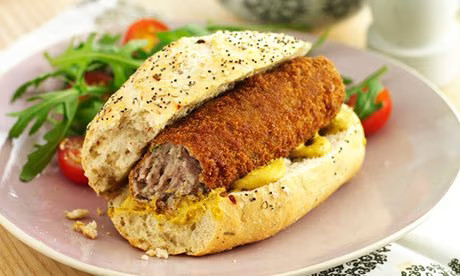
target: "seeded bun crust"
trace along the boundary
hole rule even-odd
[[[172,43],[146,60],[121,88],[111,96],[100,112],[88,126],[82,152],[82,164],[90,185],[97,193],[111,197],[111,192],[123,185],[131,168],[141,157],[148,143],[167,125],[186,115],[197,106],[227,90],[236,82],[275,66],[286,60],[305,55],[310,47],[308,43],[283,34],[273,33],[260,33],[251,31],[237,32],[225,32],[216,33],[209,36],[184,38]]]
[[[120,234],[124,237],[134,246],[147,251],[166,251],[171,254],[203,255],[230,249],[236,246],[265,239],[272,236],[295,222],[323,201],[343,184],[356,174],[363,162],[365,151],[365,140],[363,130],[359,119],[350,108],[343,104],[341,111],[347,113],[350,119],[349,127],[344,131],[331,135],[326,136],[332,146],[332,150],[323,157],[303,160],[291,163],[287,166],[287,174],[278,181],[250,191],[233,192],[225,196],[220,196],[216,207],[220,215],[216,216],[216,209],[207,208],[197,220],[188,222],[184,224],[177,224],[168,220],[161,220],[150,212],[136,212],[129,208],[124,208],[123,203],[130,193],[127,188],[117,197],[109,202],[109,215]]]

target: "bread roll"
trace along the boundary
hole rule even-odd
[[[357,172],[363,161],[365,149],[365,139],[360,121],[350,108],[342,104],[339,115],[347,120],[346,128],[337,133],[329,133],[326,138],[332,146],[330,151],[318,158],[282,159],[286,167],[286,173],[278,180],[248,191],[235,191],[228,185],[227,189],[213,185],[204,193],[193,195],[185,194],[178,202],[177,209],[159,210],[155,200],[135,200],[127,185],[127,176],[134,165],[139,161],[153,139],[167,126],[174,123],[205,102],[232,88],[235,83],[297,57],[305,55],[311,45],[287,35],[247,31],[243,32],[218,32],[210,36],[183,38],[169,45],[148,59],[107,102],[88,127],[82,152],[82,164],[91,187],[99,194],[109,198],[109,215],[118,231],[134,246],[149,252],[176,254],[202,255],[227,250],[240,245],[268,238],[292,224],[324,200]],[[327,100],[319,100],[319,111],[309,119],[316,123],[312,133],[328,122],[340,106],[338,99],[333,107]],[[339,76],[330,63],[327,70],[335,74],[317,73],[325,82],[334,84],[325,88],[320,80],[313,85],[326,94],[331,90],[343,89]],[[305,83],[299,82],[291,86],[305,90]],[[317,102],[310,101],[304,103],[310,107]],[[313,74],[311,70],[304,70],[304,74]],[[302,126],[301,120],[294,123]]]

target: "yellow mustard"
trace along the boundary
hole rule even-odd
[[[178,224],[184,224],[190,222],[197,222],[207,210],[210,210],[214,217],[218,219],[222,217],[222,213],[219,207],[219,201],[223,198],[219,195],[226,190],[223,188],[219,188],[214,190],[213,190],[206,196],[201,196],[201,198],[197,198],[196,196],[186,196],[182,198],[177,207],[172,213],[165,214],[161,214],[157,212],[155,204],[154,205],[155,199],[148,203],[142,203],[138,202],[130,195],[126,198],[120,206],[113,209],[112,212],[115,215],[120,214],[125,212],[136,213],[140,215],[149,214],[153,215],[160,222],[168,220],[169,221]]]
[[[311,143],[307,145],[303,143],[299,145],[291,151],[290,156],[290,157],[295,158],[312,158],[324,156],[326,154],[330,151],[332,147],[328,139],[317,134],[312,139]]]
[[[248,174],[242,178],[233,183],[233,188],[236,190],[252,190],[270,183],[275,182],[282,178],[286,172],[286,166],[284,158],[280,158],[270,162],[268,165],[255,169]]]
[[[325,127],[319,132],[323,135],[331,134],[329,135],[331,135],[344,131],[349,128],[349,124],[352,120],[352,112],[348,112],[342,108],[333,120]]]

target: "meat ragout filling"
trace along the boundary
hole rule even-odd
[[[133,171],[132,178],[132,188],[136,199],[141,200],[149,200],[154,197],[157,201],[156,204],[158,209],[161,210],[174,207],[181,196],[193,194],[192,195],[204,194],[208,192],[207,187],[199,181],[199,176],[201,169],[198,161],[194,158],[190,156],[188,152],[183,146],[167,143],[158,146],[144,156],[144,162]]]

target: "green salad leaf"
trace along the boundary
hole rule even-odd
[[[367,87],[369,83],[375,80],[377,80],[384,74],[388,71],[388,70],[387,66],[383,66],[377,70],[370,75],[365,79],[359,83],[346,89],[346,96],[345,101],[348,101],[353,95],[361,93],[363,89]]]
[[[323,31],[313,43],[310,49],[307,54],[308,55],[310,54],[317,49],[323,45],[327,38],[329,34],[329,29],[325,29],[327,30]]]
[[[53,91],[33,93],[25,98],[34,105],[17,112],[7,114],[17,119],[9,132],[9,138],[17,138],[29,127],[29,135],[33,134],[46,124],[50,127],[49,131],[43,136],[45,143],[36,146],[35,150],[28,155],[28,160],[22,169],[20,176],[21,181],[30,181],[45,168],[52,158],[60,142],[65,137],[71,135],[83,135],[87,125],[101,108],[109,94],[116,91],[142,63],[143,59],[134,57],[132,53],[139,50],[145,45],[145,41],[139,40],[134,40],[121,47],[118,43],[121,36],[106,34],[99,37],[95,34],[90,34],[85,41],[76,45],[72,41],[65,51],[54,57],[45,52],[45,56],[55,71],[42,74],[20,86],[15,92],[11,100],[14,101],[27,95],[28,88],[37,87],[46,80],[52,78],[60,78],[65,80],[64,88]],[[89,85],[85,79],[85,74],[94,70],[100,70],[112,75],[113,79],[109,86]]]
[[[20,180],[25,181],[30,181],[37,175],[42,172],[51,160],[54,155],[55,151],[62,139],[64,139],[75,116],[78,106],[78,91],[72,89],[62,97],[58,97],[63,101],[59,103],[62,104],[64,108],[64,117],[50,129],[44,136],[46,143],[42,145],[38,145],[33,152],[28,155],[28,159],[26,163],[23,167],[20,174]],[[43,109],[41,113],[43,117],[47,110]]]
[[[342,80],[344,84],[345,85],[349,85],[353,83],[353,82],[352,78],[345,76],[342,75],[341,78],[342,76]]]
[[[389,70],[385,65],[374,72],[361,82],[357,84],[346,89],[346,95],[345,102],[349,101],[351,97],[356,96],[356,101],[354,107],[355,112],[361,120],[365,119],[370,115],[378,110],[382,107],[382,103],[376,103],[376,99],[379,94],[384,88],[380,80],[381,76]]]
[[[11,99],[11,102],[13,102],[24,95],[29,87],[38,87],[41,83],[50,78],[55,77],[61,75],[63,75],[63,72],[58,70],[59,71],[54,71],[46,73],[41,74],[33,79],[28,81],[23,84],[18,88],[16,90]]]
[[[382,107],[382,103],[376,103],[375,100],[378,96],[379,92],[383,90],[383,85],[377,80],[375,79],[368,82],[367,87],[367,91],[364,93],[358,93],[356,104],[354,110],[360,119],[364,119]]]

